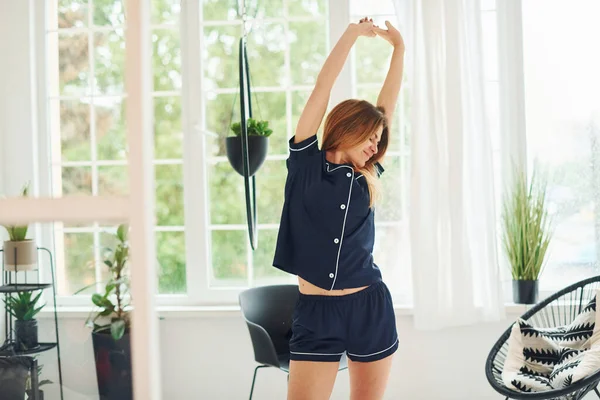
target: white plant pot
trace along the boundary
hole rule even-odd
[[[34,270],[37,266],[38,257],[36,252],[38,252],[36,243],[32,240],[25,240],[23,241],[5,241],[3,246],[4,268],[6,271],[17,272]]]

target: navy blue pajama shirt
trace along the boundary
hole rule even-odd
[[[300,300],[294,315],[293,334],[290,345],[292,359],[322,361],[337,361],[345,351],[351,359],[359,361],[374,361],[392,354],[398,347],[392,299],[372,255],[375,238],[374,209],[369,207],[369,194],[366,179],[349,164],[333,164],[326,159],[326,152],[319,149],[317,136],[313,135],[299,143],[294,143],[293,136],[289,141],[290,154],[287,163],[288,174],[284,191],[285,198],[273,262],[274,267],[300,277],[322,289],[333,290],[371,286],[364,290],[347,296],[317,296],[300,294]],[[378,176],[384,172],[384,168],[376,162]]]

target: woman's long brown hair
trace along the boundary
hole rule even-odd
[[[377,153],[361,168],[355,166],[355,170],[363,174],[367,182],[370,195],[370,208],[374,205],[380,196],[381,191],[375,164],[383,158],[387,150],[389,133],[388,128],[388,122],[383,107],[378,107],[365,100],[349,99],[338,104],[331,110],[326,119],[323,136],[322,151],[346,150],[364,143],[382,127],[383,129]]]

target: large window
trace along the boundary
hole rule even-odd
[[[381,27],[386,19],[398,26],[392,0],[379,0],[368,4],[355,0],[339,3],[351,20],[340,25],[329,13],[327,0],[294,1],[290,0],[247,1],[249,37],[248,41],[254,117],[268,121],[274,132],[270,139],[268,158],[257,176],[259,247],[253,252],[248,242],[243,179],[231,167],[226,158],[224,138],[230,135],[230,124],[239,120],[238,71],[238,41],[244,30],[236,1],[222,0],[188,1],[201,18],[182,15],[179,0],[152,0],[152,54],[153,86],[156,194],[156,239],[160,293],[176,299],[209,299],[213,302],[235,302],[239,290],[251,286],[294,281],[292,277],[272,267],[286,174],[287,140],[292,137],[299,117],[331,46],[330,32],[342,32],[347,24],[368,15]],[[124,35],[126,24],[122,0],[54,0],[48,8],[47,57],[48,100],[52,154],[53,195],[61,197],[78,193],[128,195],[124,114],[127,98],[124,87]],[[399,304],[409,304],[412,298],[407,220],[409,207],[410,127],[410,72],[407,61],[403,88],[392,125],[392,137],[384,165],[384,197],[376,209],[376,239],[374,257]],[[115,227],[96,224],[55,227],[60,295],[69,296],[83,286],[104,279],[100,258],[103,246],[110,245],[105,232]],[[375,103],[388,70],[392,47],[380,38],[359,38],[349,60],[352,74],[339,77],[354,96]],[[481,2],[491,125],[498,135],[495,0]],[[185,148],[186,137],[199,134],[203,141],[196,154]],[[186,132],[185,111],[203,116],[192,132]],[[198,68],[186,68],[186,61],[198,55]],[[199,107],[190,100],[189,91],[197,91]],[[184,182],[199,182],[201,187],[184,188]],[[190,192],[201,191],[199,203]],[[203,233],[186,237],[193,228]],[[198,169],[188,168],[201,157]],[[186,79],[198,83],[197,88],[186,84]]]
[[[543,289],[555,290],[580,279],[598,274],[598,255],[600,248],[600,216],[598,212],[600,197],[600,74],[600,53],[589,50],[595,48],[595,38],[600,37],[600,26],[596,23],[600,12],[600,3],[595,0],[522,0],[527,146],[530,168],[536,160],[549,177],[548,196],[549,208],[554,224],[555,231],[550,245],[548,263],[541,277]]]
[[[47,42],[50,125],[52,141],[52,194],[57,197],[82,194],[91,195],[128,195],[124,115],[126,104],[126,96],[124,88],[125,28],[126,23],[123,3],[119,0],[61,0],[50,2],[48,9]],[[183,168],[182,150],[181,51],[179,35],[179,1],[159,0],[152,3],[152,57],[153,83],[156,195],[156,237],[160,293],[184,293],[186,289],[186,268],[184,235]],[[107,232],[116,228],[97,224],[76,226],[56,224],[55,236],[59,281],[58,290],[60,295],[69,296],[82,287],[103,280],[106,268],[100,261],[104,248],[111,245],[107,240]]]
[[[212,288],[243,287],[289,281],[290,276],[272,267],[278,225],[283,203],[283,190],[287,173],[285,161],[288,153],[287,141],[292,136],[300,114],[327,54],[328,42],[327,0],[299,1],[270,1],[247,2],[251,24],[247,47],[249,56],[250,78],[253,90],[253,117],[268,121],[274,132],[270,138],[268,158],[256,176],[259,241],[258,248],[252,252],[248,240],[243,178],[233,170],[226,158],[224,137],[231,135],[229,124],[239,121],[238,42],[243,28],[234,3],[226,1],[204,1],[202,29],[203,91],[206,118],[205,127],[208,137],[205,156],[208,176],[210,251],[212,261],[208,273],[208,285]]]

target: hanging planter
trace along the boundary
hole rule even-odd
[[[249,118],[247,124],[248,155],[249,169],[249,177],[254,176],[256,172],[260,169],[266,158],[268,150],[268,137],[272,134],[272,130],[268,128],[268,121],[259,121]],[[231,129],[235,135],[226,139],[226,147],[228,160],[235,171],[244,177],[244,169],[243,164],[244,160],[242,147],[241,123],[238,122],[231,125]]]
[[[254,119],[252,112],[252,97],[250,81],[250,75],[246,50],[246,32],[239,42],[239,71],[240,121],[233,123],[230,127],[235,136],[226,138],[226,148],[228,160],[234,170],[243,177],[244,181],[246,210],[249,239],[252,250],[256,249],[258,240],[257,229],[256,175],[266,159],[268,148],[268,138],[273,132],[268,126],[268,122]]]

